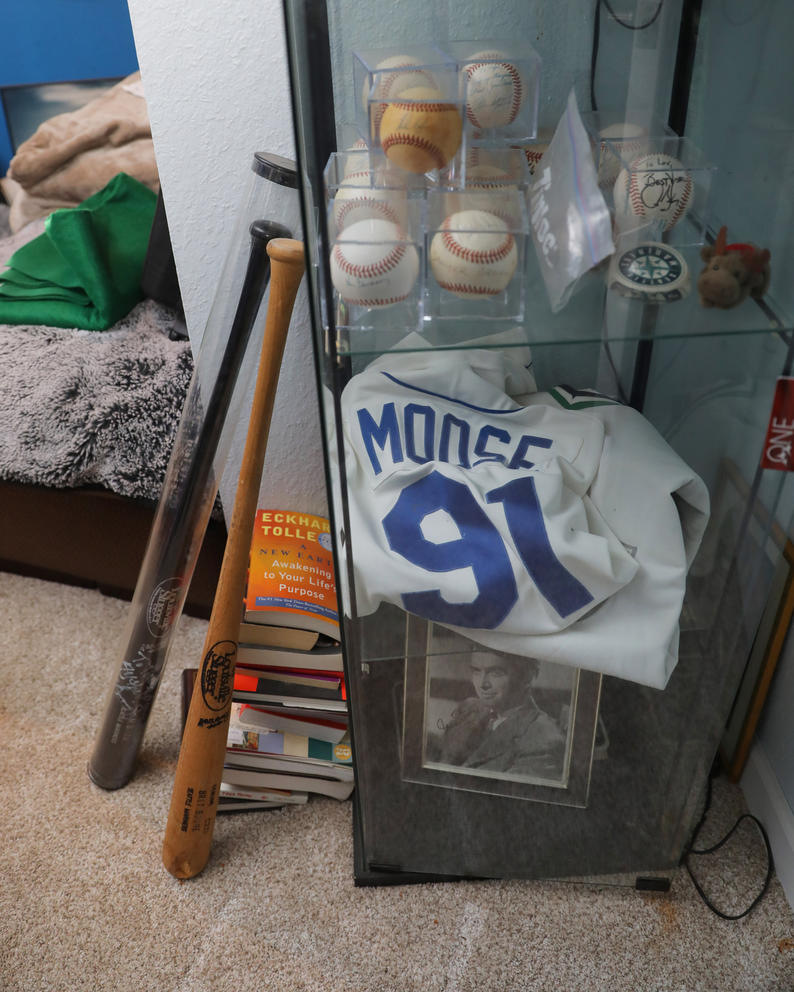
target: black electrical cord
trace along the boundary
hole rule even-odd
[[[595,4],[593,34],[593,38],[591,52],[590,77],[589,81],[590,87],[590,96],[591,110],[595,112],[598,109],[595,94],[595,79],[600,38],[600,14],[601,0],[596,0]]]
[[[610,0],[596,0],[594,15],[593,39],[591,53],[590,78],[590,94],[591,110],[596,112],[598,108],[595,95],[595,79],[600,37],[600,12],[602,3],[615,22],[627,30],[636,31],[644,30],[652,26],[660,16],[664,0],[658,0],[658,5],[655,11],[644,23],[636,25],[629,23],[617,15],[611,5]]]
[[[611,5],[610,0],[601,0],[604,6],[612,18],[621,26],[629,30],[638,31],[643,30],[653,25],[660,15],[664,0],[659,0],[657,8],[648,20],[644,24],[635,25],[621,19],[615,12]]]
[[[774,863],[771,847],[767,833],[762,823],[754,816],[748,813],[742,814],[724,837],[711,847],[698,849],[693,846],[710,810],[712,798],[712,776],[710,774],[707,785],[707,796],[704,810],[696,826],[690,843],[682,858],[684,864],[696,890],[707,907],[716,915],[724,920],[735,921],[746,917],[760,902],[767,892],[774,870]],[[708,897],[689,864],[690,855],[709,855],[720,849],[732,836],[744,820],[751,820],[757,827],[765,845],[767,857],[767,869],[765,879],[760,891],[747,908],[736,914],[728,914],[717,908]]]

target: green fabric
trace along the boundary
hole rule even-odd
[[[47,218],[44,233],[19,249],[8,262],[8,268],[0,274],[0,324],[32,324],[92,330],[106,330],[123,317],[143,298],[140,281],[156,207],[156,194],[126,173],[119,173],[101,190],[74,208],[57,210]]]

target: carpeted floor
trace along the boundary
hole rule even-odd
[[[706,908],[682,869],[667,895],[640,894],[630,889],[554,882],[497,881],[356,889],[352,875],[351,804],[322,799],[291,809],[226,816],[218,819],[211,862],[201,877],[180,884],[161,868],[160,850],[179,738],[179,673],[201,655],[205,622],[183,617],[150,722],[137,776],[125,789],[107,794],[90,783],[85,770],[124,632],[127,604],[90,591],[0,573],[0,614],[5,648],[0,666],[0,935],[0,988],[6,992],[138,990],[145,992],[237,992],[247,989],[275,992],[370,992],[524,990],[563,992],[790,992],[794,987],[794,918],[776,878],[755,912],[737,923],[721,920]],[[716,858],[699,859],[702,878],[724,911],[737,912],[750,902],[763,876],[763,852],[753,826],[746,824]],[[713,807],[699,841],[704,845],[723,836],[743,808],[740,790],[717,779]]]

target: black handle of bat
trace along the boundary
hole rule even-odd
[[[214,459],[245,353],[269,281],[271,264],[266,245],[275,238],[292,237],[288,229],[274,221],[257,220],[250,225],[251,242],[246,270],[232,325],[211,392],[203,412],[192,412],[201,423],[195,437],[175,471],[179,480],[171,504],[164,499],[158,511],[159,524],[151,534],[134,598],[139,604],[88,765],[89,778],[99,787],[110,790],[124,787],[133,775],[148,720],[162,676],[174,629],[186,596],[211,509],[206,493],[214,470]],[[172,459],[177,456],[177,444]]]

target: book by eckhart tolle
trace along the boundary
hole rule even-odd
[[[339,640],[339,623],[336,587],[329,520],[313,514],[281,510],[258,509],[254,523],[243,617],[244,622],[312,630]]]

